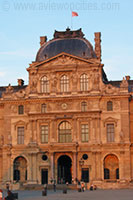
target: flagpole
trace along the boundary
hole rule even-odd
[[[73,28],[73,24],[72,21],[73,23],[72,18],[72,13],[71,15],[71,31]]]
[[[73,27],[72,20],[72,9],[71,11],[71,31]]]

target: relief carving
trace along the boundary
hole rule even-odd
[[[57,92],[57,82],[58,80],[55,74],[52,74],[51,81],[51,85],[52,89],[51,87],[52,92]]]
[[[12,105],[11,108],[11,112],[13,113],[17,113],[17,106],[16,105]]]
[[[78,90],[77,89],[78,77],[78,73],[76,71],[74,74],[73,73],[71,77],[73,90],[74,91]]]

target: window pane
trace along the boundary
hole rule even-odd
[[[45,76],[41,78],[41,92],[44,93],[48,93],[49,91],[49,79],[48,81],[47,76]]]
[[[68,92],[69,90],[69,78],[65,75],[61,77],[60,84],[61,92]]]
[[[114,142],[114,124],[107,124],[107,142]]]
[[[89,133],[88,124],[82,124],[81,127],[81,138],[82,142],[88,142],[89,137]]]
[[[84,111],[82,112],[87,111],[87,103],[86,102],[82,102],[81,105],[81,111]]]
[[[88,91],[88,76],[86,74],[82,74],[84,75],[81,75],[80,80],[80,90],[83,91]]]
[[[46,113],[47,107],[47,105],[46,104],[42,104],[41,107],[41,111],[42,113]]]
[[[48,126],[46,125],[42,126],[41,127],[41,143],[48,143]]]
[[[113,105],[112,101],[108,101],[107,104],[107,111],[113,111]]]
[[[18,127],[17,130],[17,143],[20,144],[24,144],[24,127]]]
[[[67,122],[62,122],[59,126],[59,142],[71,142],[71,125]]]
[[[18,108],[18,114],[24,114],[24,106],[23,105],[19,105]]]

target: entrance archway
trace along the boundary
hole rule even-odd
[[[109,179],[114,180],[119,179],[119,161],[117,157],[118,156],[113,155],[115,154],[109,154],[111,155],[107,155],[104,160],[104,179]]]
[[[13,166],[13,179],[20,182],[25,182],[27,179],[27,162],[25,158],[21,156],[17,157],[14,161]]]
[[[68,182],[70,184],[72,180],[72,173],[71,175],[72,167],[72,161],[70,157],[66,155],[63,155],[59,157],[58,162],[58,183],[61,184],[59,183],[64,183]]]

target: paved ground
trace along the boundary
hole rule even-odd
[[[60,190],[54,192],[51,190],[50,189],[47,193],[47,196],[42,196],[42,192],[40,191],[15,191],[13,192],[18,192],[18,199],[21,200],[133,200],[133,190],[131,189],[112,190],[99,190],[99,189],[95,191],[91,191],[79,192],[75,190],[69,190],[68,189],[67,194],[62,194],[64,193]],[[7,193],[5,192],[4,192],[5,194]]]

